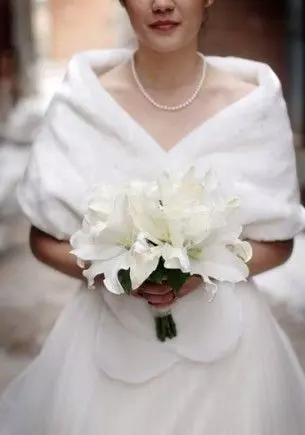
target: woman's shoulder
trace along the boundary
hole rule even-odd
[[[210,65],[209,72],[210,79],[209,84],[209,91],[213,94],[215,98],[222,100],[224,104],[230,104],[243,98],[255,91],[259,85],[253,81],[249,81],[240,77],[232,72],[224,70],[214,65]]]
[[[99,81],[101,86],[109,93],[114,96],[118,96],[127,95],[132,91],[132,87],[128,69],[125,64],[120,64],[109,71],[99,76]]]
[[[246,96],[254,91],[258,86],[258,84],[247,81],[236,76],[232,73],[219,70],[219,79],[222,85],[225,94],[229,96],[234,99],[238,99]]]

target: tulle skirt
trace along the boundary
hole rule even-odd
[[[166,372],[142,384],[129,384],[111,379],[97,366],[93,351],[97,328],[99,324],[102,300],[100,294],[81,290],[63,312],[48,339],[40,355],[19,378],[15,380],[3,394],[0,405],[0,435],[181,435],[305,435],[305,383],[303,373],[288,340],[273,318],[263,296],[257,291],[240,291],[244,312],[244,326],[242,338],[236,350],[219,362],[208,364],[198,363],[182,360]]]

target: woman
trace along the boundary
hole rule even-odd
[[[31,245],[34,254],[39,260],[64,273],[82,280],[82,273],[70,253],[69,237],[79,228],[85,210],[83,204],[92,184],[100,182],[118,183],[135,178],[151,179],[166,167],[195,166],[198,173],[213,167],[229,185],[233,182],[240,197],[243,211],[244,238],[249,240],[254,251],[249,266],[252,276],[281,265],[291,254],[294,236],[305,227],[305,214],[299,203],[291,131],[278,79],[267,65],[236,58],[206,58],[197,54],[198,35],[212,2],[197,0],[127,0],[123,2],[140,45],[136,52],[122,49],[81,54],[72,59],[66,77],[49,110],[44,128],[34,148],[32,158],[19,192],[23,209],[32,222]],[[303,435],[305,428],[305,380],[293,351],[251,278],[230,290],[221,283],[215,300],[208,304],[201,280],[193,276],[185,285],[177,302],[167,285],[144,286],[136,297],[113,296],[99,284],[97,291],[89,292],[83,284],[80,292],[62,314],[37,360],[12,384],[4,395],[0,407],[1,435],[99,435],[103,434],[222,435]],[[177,338],[160,344],[155,338],[147,302],[155,306],[170,305],[180,330]]]

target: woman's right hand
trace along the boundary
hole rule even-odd
[[[169,284],[160,284],[146,283],[142,285],[134,295],[146,299],[148,303],[156,308],[164,308],[169,306],[178,298],[182,298],[195,291],[202,286],[203,281],[201,277],[197,275],[191,275],[181,288],[176,297]]]
[[[175,296],[172,290],[169,285],[165,284],[144,283],[138,290],[133,293],[134,296],[140,298],[144,299],[151,305],[156,308],[165,308],[171,305],[175,301]]]

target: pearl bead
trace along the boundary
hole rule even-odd
[[[166,111],[178,111],[187,107],[192,104],[199,94],[203,85],[206,76],[207,64],[205,57],[200,53],[197,54],[202,58],[203,62],[203,68],[202,75],[198,84],[195,89],[193,95],[186,101],[176,106],[169,106],[160,104],[153,99],[145,89],[140,80],[137,73],[135,66],[134,55],[131,60],[131,64],[133,76],[136,83],[143,96],[155,107],[161,110]]]

